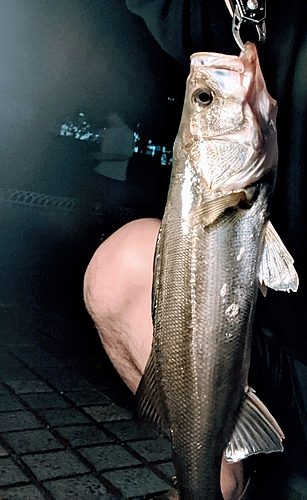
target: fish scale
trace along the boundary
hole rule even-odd
[[[245,261],[238,262],[237,257],[242,246],[242,234],[246,235],[244,227],[247,223],[243,215],[235,226],[229,224],[226,217],[209,228],[195,228],[185,242],[180,230],[182,220],[174,221],[174,213],[181,213],[173,208],[173,195],[175,203],[178,198],[176,190],[172,193],[165,217],[167,227],[163,247],[168,249],[165,267],[170,271],[163,278],[164,285],[159,292],[155,317],[165,325],[163,330],[155,332],[155,347],[166,364],[164,368],[164,392],[171,424],[171,435],[175,453],[174,458],[180,489],[183,482],[182,495],[194,495],[190,498],[220,498],[220,488],[217,480],[222,453],[227,444],[244,392],[244,380],[240,381],[239,373],[243,370],[244,347],[248,340],[246,332],[251,330],[251,307],[254,297],[259,244],[256,238],[247,247],[253,285],[246,284],[240,305],[239,318],[228,318],[225,312],[236,300],[236,291],[243,286],[239,277],[241,266],[246,270]],[[231,291],[226,298],[221,297],[220,291],[225,282]],[[233,384],[231,373],[236,375],[237,395],[234,388],[225,392],[225,387]],[[215,474],[212,470],[211,462],[217,464]],[[159,256],[163,260],[163,249],[158,248]],[[251,250],[255,254],[254,259],[250,259]],[[263,230],[258,223],[259,236]],[[204,496],[203,491],[208,491],[208,497]],[[219,247],[219,259],[215,258]],[[224,425],[228,418],[231,424]],[[183,330],[184,336],[177,336]],[[245,214],[250,219],[250,211]],[[188,461],[181,459],[190,456]],[[164,335],[164,328],[169,334]],[[212,447],[212,454],[207,452]],[[242,373],[241,379],[247,375]]]
[[[297,291],[298,281],[292,260],[269,221],[270,206],[275,182],[277,154],[275,119],[275,101],[267,94],[254,45],[248,43],[240,57],[202,53],[191,56],[192,66],[188,80],[182,118],[174,146],[173,167],[167,203],[156,247],[153,292],[153,320],[154,334],[151,354],[137,393],[137,397],[141,415],[155,423],[171,437],[180,500],[221,500],[220,470],[223,453],[229,462],[235,462],[255,453],[281,451],[283,434],[276,421],[247,385],[253,319],[259,285],[264,293],[268,285],[277,290]],[[208,95],[203,102],[196,99],[199,93]],[[219,110],[216,119],[214,110]]]

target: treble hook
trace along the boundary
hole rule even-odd
[[[240,31],[242,24],[245,23],[255,26],[258,36],[259,42],[264,43],[266,39],[266,26],[265,22],[266,16],[266,4],[265,0],[230,0],[228,3],[231,8],[233,18],[232,25],[232,29],[233,35],[237,43],[241,50],[244,50],[244,44],[241,38]]]

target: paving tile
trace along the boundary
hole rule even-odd
[[[132,413],[125,409],[119,406],[114,403],[107,406],[96,406],[84,407],[83,409],[90,415],[98,422],[102,422],[118,420],[127,420],[132,418]]]
[[[13,367],[16,366],[23,366],[23,364],[18,360],[12,356],[8,353],[2,353],[1,351],[0,358],[0,367],[9,366]]]
[[[46,498],[33,484],[28,486],[22,486],[8,489],[4,490],[0,490],[0,500],[43,500]]]
[[[135,410],[135,397],[132,393],[127,387],[121,388],[121,386],[117,386],[117,389],[116,387],[112,390],[106,390],[101,392],[103,392],[110,397],[113,401],[130,410],[134,412]],[[114,397],[116,394],[116,398]]]
[[[21,361],[12,357],[10,357],[5,360],[1,361],[0,359],[1,366],[0,364],[0,371],[6,371],[12,370],[12,372],[19,371],[17,370],[23,371],[29,375],[29,377],[32,372],[25,366],[25,364]],[[33,373],[32,376],[33,378]],[[31,379],[30,377],[29,380]]]
[[[0,432],[31,429],[43,427],[43,424],[36,419],[36,417],[27,411],[19,411],[15,412],[8,412],[0,414]]]
[[[66,370],[62,370],[54,369],[53,372],[50,369],[49,375],[47,372],[44,376],[45,379],[56,388],[61,391],[68,392],[73,391],[77,391],[91,389],[92,387],[85,379],[77,374],[73,373],[73,371]]]
[[[6,361],[8,359],[15,359],[13,358],[12,358],[8,351],[4,350],[1,346],[0,359],[0,363],[2,363]]]
[[[51,367],[49,364],[45,365],[44,363],[34,363],[30,365],[38,376],[44,380],[47,381],[53,379],[57,377],[57,373],[58,371],[63,369],[62,365],[60,365],[60,361],[58,364],[54,363],[53,363]]]
[[[10,350],[15,352],[15,349],[22,347],[22,346],[33,347],[33,343],[30,339],[24,340],[21,336],[19,331],[14,332],[10,330],[10,335],[6,337],[5,342],[5,344]]]
[[[6,372],[10,370],[14,371],[17,369],[25,369],[24,364],[9,355],[5,355],[7,356],[0,356],[0,372],[1,374]]]
[[[5,457],[9,456],[10,452],[7,450],[1,445],[0,446],[0,457],[3,458],[1,457]]]
[[[17,366],[7,367],[3,367],[0,371],[0,375],[3,380],[7,383],[11,381],[22,381],[35,380],[37,377],[29,370],[23,366],[21,365],[15,365]]]
[[[9,458],[0,458],[0,486],[4,486],[21,482],[29,482],[27,478],[15,463]]]
[[[62,378],[66,375],[67,375],[67,372],[63,366],[59,367],[55,366],[47,366],[35,365],[35,370],[39,375],[41,377],[45,380],[49,380],[54,379],[58,376]]]
[[[2,384],[0,382],[0,395],[6,394],[10,393],[9,392],[6,387]]]
[[[68,499],[77,500],[95,500],[101,499],[106,500],[107,490],[96,477],[88,476],[82,476],[84,477],[79,477],[46,482],[44,485],[52,494],[55,500],[70,500]]]
[[[14,390],[17,394],[36,393],[41,393],[52,392],[52,389],[47,385],[43,382],[37,379],[38,380],[11,380],[7,382]]]
[[[64,408],[69,408],[70,404],[60,395],[54,392],[50,392],[46,393],[26,394],[20,396],[31,408],[36,409],[41,409]]]
[[[170,460],[172,457],[171,444],[166,438],[160,437],[154,440],[146,440],[130,442],[129,446],[147,460],[153,462],[161,460]]]
[[[15,354],[21,359],[29,366],[35,368],[35,370],[40,367],[59,367],[60,363],[57,359],[51,356],[45,351],[43,349],[30,347],[29,346],[18,349],[14,349]]]
[[[42,410],[38,410],[39,414],[52,426],[56,427],[58,426],[78,424],[89,423],[89,419],[76,409],[74,408],[68,408],[66,409],[56,409]]]
[[[67,439],[71,446],[74,447],[95,444],[101,444],[114,441],[115,440],[109,437],[100,429],[94,425],[80,425],[76,426],[72,426],[60,428],[56,428],[60,435]]]
[[[61,389],[65,392],[75,391],[88,390],[92,389],[92,385],[85,379],[77,374],[70,373],[70,377],[63,380],[63,383]]]
[[[65,450],[66,451],[53,452],[42,454],[38,454],[23,456],[22,459],[29,467],[35,475],[39,481],[75,474],[80,474],[88,472],[88,468],[69,451]]]
[[[56,369],[60,370],[63,369],[63,364],[60,360],[55,357],[53,357],[48,355],[46,356],[40,357],[37,359],[33,358],[27,359],[25,361],[28,366],[29,366],[36,371],[35,372],[39,374],[40,376],[46,374],[46,370],[50,370],[50,369],[54,370]]]
[[[14,348],[14,354],[18,357],[23,358],[27,356],[33,356],[37,357],[41,354],[42,350],[36,345],[32,345],[31,341],[29,345],[29,343],[25,343],[23,344],[19,343],[19,345]]]
[[[105,473],[102,475],[106,478],[115,486],[119,489],[125,498],[128,498],[167,491],[171,488],[167,483],[154,474],[151,470],[142,468],[134,469],[133,468],[126,470],[118,470]]]
[[[111,431],[113,433],[120,439],[123,441],[134,440],[145,438],[157,438],[157,432],[148,425],[130,420],[126,421],[120,421],[104,423],[104,427]]]
[[[6,394],[0,394],[0,411],[12,411],[16,410],[25,409],[21,402],[13,395],[9,393],[4,393]]]
[[[110,398],[93,388],[83,391],[65,392],[65,395],[78,406],[97,405],[101,405],[110,404],[111,402]]]
[[[176,473],[173,462],[164,462],[166,463],[158,464],[155,467],[155,468],[162,472],[169,480],[171,482],[172,477],[176,475]]]
[[[116,372],[114,375],[106,377],[100,377],[99,379],[95,380],[95,387],[97,387],[104,392],[107,392],[113,395],[115,390],[117,393],[120,389],[121,392],[121,387],[126,387],[126,386],[122,380]],[[99,371],[103,370],[102,366]]]
[[[120,445],[116,444],[111,445],[97,446],[89,448],[85,448],[79,449],[79,452],[90,462],[94,465],[97,470],[116,468],[135,465],[140,464],[140,461],[134,457],[126,450]]]
[[[5,439],[14,450],[17,454],[30,453],[64,448],[62,444],[46,429],[42,429],[40,430],[35,430],[25,431],[10,433],[6,433],[4,437]]]

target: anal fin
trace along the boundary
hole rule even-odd
[[[241,412],[238,418],[235,429],[228,445],[225,451],[225,458],[228,463],[234,463],[244,459],[251,455],[261,453],[269,453],[283,451],[282,441],[285,436],[274,418],[266,407],[259,399],[251,388],[248,388]]]
[[[153,348],[144,373],[136,393],[137,411],[141,420],[154,425],[157,430],[165,435],[169,436],[169,431],[170,427],[164,400],[162,398],[160,386],[157,379],[157,371],[155,359],[155,352]]]
[[[265,233],[263,250],[260,262],[258,274],[258,280],[262,291],[265,296],[265,287],[271,288],[277,291],[297,291],[299,283],[299,279],[296,271],[293,265],[294,261],[292,257],[284,245],[272,224],[268,222]]]

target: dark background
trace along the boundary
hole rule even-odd
[[[128,11],[123,0],[1,0],[0,6],[0,235],[0,340],[3,344],[17,331],[26,338],[33,335],[51,350],[60,352],[63,347],[94,361],[104,374],[115,376],[101,346],[92,322],[84,307],[82,290],[84,273],[93,253],[103,240],[126,222],[142,217],[162,217],[171,169],[170,153],[179,122],[187,72],[161,49],[140,19]],[[102,159],[100,155],[102,130],[110,128],[110,115],[115,113],[137,136],[137,151],[131,150],[125,180],[101,175],[94,170]],[[64,124],[71,124],[71,135],[60,135]],[[302,466],[303,451],[297,445],[297,459]],[[85,129],[92,134],[87,140],[80,140]],[[272,470],[269,458],[264,467]],[[162,159],[162,146],[168,152]]]
[[[170,156],[161,164],[161,151],[149,149],[148,144],[164,146],[170,153],[179,122],[186,72],[161,49],[149,33],[142,20],[128,11],[123,0],[55,0],[51,2],[39,0],[2,0],[0,7],[0,122],[1,131],[0,152],[0,215],[1,221],[0,244],[0,311],[3,323],[7,325],[14,319],[20,329],[39,328],[42,335],[51,335],[55,344],[64,342],[81,351],[97,352],[98,338],[82,302],[82,284],[84,272],[93,253],[104,238],[128,221],[145,216],[162,217],[171,166],[169,162]],[[59,134],[64,123],[74,124],[76,130],[86,127],[94,135],[109,127],[109,116],[115,112],[131,130],[138,134],[138,152],[130,155],[125,181],[98,174],[93,170],[99,162],[100,138],[85,140],[76,139],[76,133],[65,136]]]

